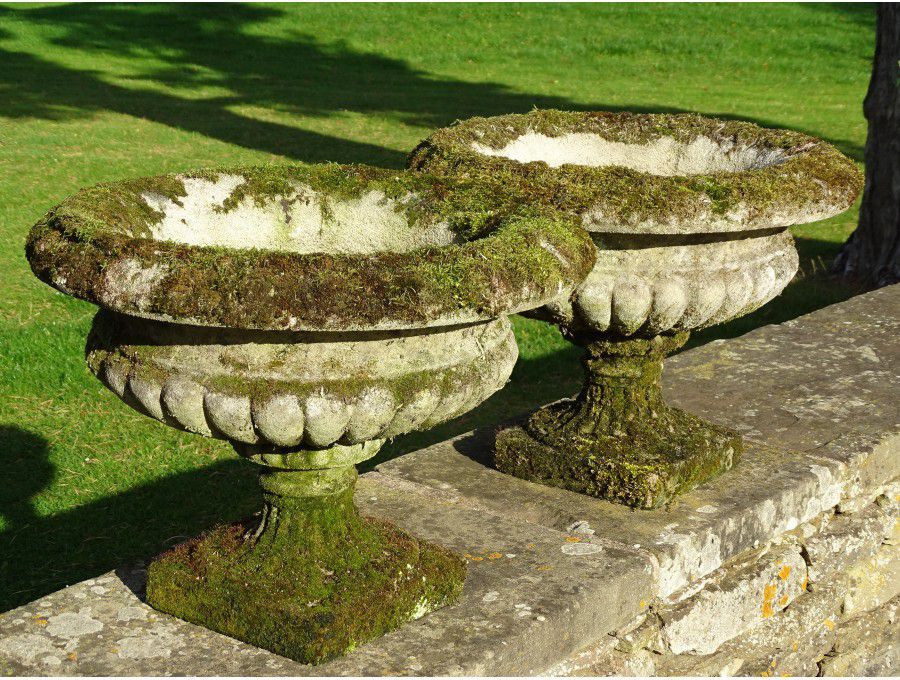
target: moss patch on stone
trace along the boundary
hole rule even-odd
[[[465,576],[465,561],[445,550],[416,539],[393,526],[358,516],[352,500],[352,486],[328,495],[281,495],[277,484],[270,484],[265,496],[267,505],[257,526],[247,522],[217,528],[158,557],[148,570],[147,598],[152,607],[304,663],[320,663],[340,655],[415,618],[458,599]],[[302,472],[278,472],[266,474],[286,476],[307,474]]]
[[[523,207],[481,184],[458,188],[443,180],[372,168],[330,165],[273,169],[199,171],[193,174],[244,172],[248,180],[243,198],[281,192],[287,184],[302,180],[345,197],[376,187],[398,197],[415,188],[420,192],[404,208],[418,213],[409,219],[446,220],[463,242],[402,253],[384,252],[369,254],[298,253],[190,245],[147,239],[146,230],[156,215],[139,200],[139,182],[175,198],[184,194],[183,180],[172,177],[95,187],[75,195],[53,210],[31,230],[25,250],[36,276],[64,292],[125,313],[200,324],[238,328],[335,330],[412,327],[471,321],[537,305],[581,281],[593,265],[594,246],[573,218],[532,207]]]
[[[555,486],[639,508],[655,508],[731,467],[739,458],[743,445],[738,434],[663,403],[660,384],[663,357],[687,341],[687,332],[673,336],[661,336],[651,340],[599,341],[588,343],[584,364],[587,379],[578,398],[548,405],[532,415],[524,427],[512,427],[498,433],[495,449],[495,465],[503,472],[532,481]]]
[[[766,129],[746,122],[717,120],[693,114],[640,114],[538,110],[525,114],[469,119],[435,132],[410,154],[408,167],[466,182],[486,183],[494,191],[515,195],[521,204],[549,207],[580,216],[591,211],[616,231],[629,226],[651,229],[660,225],[682,225],[683,230],[706,230],[703,223],[717,217],[718,228],[730,222],[729,230],[793,225],[821,218],[823,205],[836,213],[848,208],[862,189],[863,177],[854,162],[823,141],[795,131]],[[668,136],[685,143],[702,136],[727,144],[758,146],[783,152],[786,160],[753,170],[685,176],[663,176],[612,165],[593,167],[572,164],[552,168],[543,162],[521,163],[507,158],[482,154],[472,148],[473,142],[498,149],[529,131],[553,137],[569,133],[593,133],[613,142],[642,144]]]

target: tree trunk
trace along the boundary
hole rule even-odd
[[[864,113],[868,122],[868,131],[865,152],[865,185],[858,226],[841,250],[833,266],[833,272],[868,287],[878,287],[900,282],[900,4],[880,3],[877,10],[877,39],[872,76],[864,104]]]

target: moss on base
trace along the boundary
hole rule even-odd
[[[525,427],[513,427],[498,433],[494,457],[498,470],[529,480],[641,508],[655,508],[731,467],[739,457],[743,446],[739,434],[667,405],[662,400],[660,384],[663,357],[685,343],[687,332],[671,336],[659,336],[650,340],[598,341],[588,343],[584,364],[587,378],[579,397],[546,406],[532,415]]]
[[[304,663],[320,663],[340,655],[407,622],[458,599],[466,573],[464,561],[444,549],[422,542],[391,525],[360,517],[352,503],[353,485],[335,491],[319,480],[311,486],[306,477],[326,471],[279,471],[262,473],[266,507],[255,529],[249,522],[219,527],[158,557],[148,571],[147,601],[159,610]]]

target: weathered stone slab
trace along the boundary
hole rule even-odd
[[[900,595],[900,542],[884,544],[875,554],[859,563],[849,570],[850,582],[843,604],[844,615],[850,617],[881,606],[890,600]]]
[[[870,557],[880,548],[885,539],[891,536],[896,520],[878,505],[874,503],[858,514],[833,516],[823,530],[803,541],[806,558],[809,562],[808,574],[810,582],[815,583],[829,577],[836,572],[845,571],[857,562]]]
[[[847,622],[840,628],[836,643],[830,653],[822,659],[819,665],[820,675],[825,677],[858,676],[877,676],[896,677],[900,671],[900,600],[895,598],[872,612]]]
[[[833,466],[794,453],[750,443],[740,463],[732,471],[705,484],[666,509],[641,511],[503,475],[483,463],[489,456],[490,433],[479,433],[460,437],[382,464],[378,469],[384,473],[432,487],[437,496],[486,511],[565,531],[570,526],[586,522],[595,539],[647,552],[657,564],[656,594],[670,597],[745,550],[757,548],[837,504],[843,487]]]
[[[142,602],[118,575],[111,573],[74,585],[0,616],[0,675],[129,675],[133,676],[169,674],[242,675],[295,675],[303,672],[304,667],[287,659],[157,612]],[[122,574],[127,581],[141,582],[140,573]]]
[[[848,483],[847,495],[874,489],[900,475],[900,400],[896,395],[900,379],[900,284],[862,295],[782,324],[762,327],[736,339],[713,342],[668,360],[664,377],[664,393],[671,402],[715,422],[733,427],[749,438],[788,449],[811,453],[839,464]]]
[[[363,511],[395,522],[416,535],[467,555],[470,569],[461,601],[407,625],[328,664],[315,667],[301,665],[149,609],[114,573],[77,585],[0,616],[0,672],[18,674],[93,675],[231,674],[238,675],[440,675],[537,674],[632,618],[651,595],[651,563],[638,553],[592,542],[589,536],[562,533],[548,528],[512,522],[432,497],[431,490],[375,473],[361,477],[356,498]]]
[[[803,592],[807,582],[806,565],[798,546],[786,546],[762,555],[754,555],[744,563],[723,570],[695,595],[671,607],[659,607],[656,612],[662,623],[658,636],[659,651],[675,654],[709,654],[715,651],[725,642],[741,634],[746,630],[772,617],[785,608]]]
[[[668,360],[664,381],[669,401],[718,423],[735,427],[746,434],[746,450],[740,463],[732,470],[689,493],[668,508],[637,513],[625,507],[500,475],[491,468],[492,432],[471,433],[380,465],[379,471],[428,486],[459,503],[562,530],[579,522],[588,522],[596,538],[647,551],[658,564],[657,594],[670,597],[743,551],[757,547],[840,504],[851,508],[854,497],[869,500],[900,472],[900,401],[896,393],[900,349],[895,339],[900,333],[900,286],[892,286],[819,311],[786,324],[759,329],[737,339],[711,343]]]
[[[754,551],[728,563],[695,585],[699,592],[675,604],[654,603],[650,612],[588,649],[570,659],[565,669],[578,674],[613,675],[747,675],[768,676],[829,674],[883,674],[895,666],[898,653],[897,589],[900,585],[895,548],[897,497],[884,495],[860,512],[849,516],[827,513],[781,538],[782,545],[765,551]],[[802,548],[805,561],[796,576],[802,579],[789,602],[780,599],[775,585],[764,583],[762,617],[746,616],[746,603],[754,603],[754,582],[774,565],[798,555]],[[695,640],[715,650],[705,654],[694,645],[667,644],[674,635],[676,643]],[[741,633],[716,646],[728,630],[742,627]],[[808,586],[805,575],[819,564],[816,581]],[[791,578],[786,569],[777,575]],[[733,598],[735,592],[752,596]],[[694,624],[678,628],[683,621]],[[731,607],[716,606],[730,601]]]
[[[814,592],[805,592],[781,613],[752,627],[741,635],[725,643],[713,654],[697,656],[688,655],[660,659],[653,670],[657,675],[692,675],[715,676],[749,675],[762,676],[813,676],[817,674],[817,662],[831,650],[836,640],[842,595],[845,582],[844,578]]]
[[[460,604],[447,607],[357,650],[343,659],[319,668],[325,674],[357,675],[413,673],[427,675],[505,675],[536,674],[631,619],[651,597],[651,564],[636,552],[594,543],[587,537],[563,533],[478,512],[435,497],[429,489],[376,474],[363,476],[357,496],[363,509],[395,522],[415,535],[444,545],[469,557],[470,572]]]

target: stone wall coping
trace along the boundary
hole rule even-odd
[[[417,535],[464,553],[471,567],[462,602],[429,615],[321,667],[303,666],[155,612],[139,600],[141,570],[123,570],[83,582],[0,616],[0,672],[23,674],[69,674],[425,675],[536,674],[565,667],[565,662],[639,618],[656,602],[677,620],[698,616],[685,603],[703,593],[740,591],[728,584],[740,570],[731,570],[722,581],[723,565],[735,564],[782,542],[768,557],[804,570],[790,538],[837,512],[830,532],[810,547],[827,555],[836,550],[829,542],[848,532],[839,516],[858,513],[877,545],[880,520],[868,510],[876,499],[897,496],[891,482],[900,475],[900,403],[897,398],[900,318],[900,285],[859,296],[781,325],[762,328],[736,339],[713,342],[670,359],[664,381],[669,400],[706,418],[742,430],[748,445],[743,460],[733,469],[662,509],[642,512],[502,475],[489,467],[490,431],[469,433],[382,464],[361,478],[356,499],[365,513],[388,519]],[[747,573],[762,574],[770,562],[762,561]],[[674,627],[662,638],[673,644]]]

